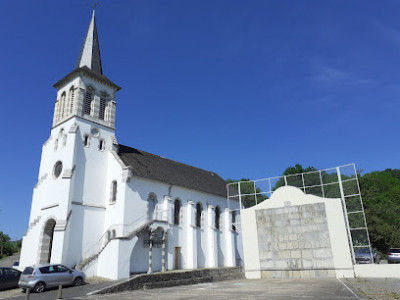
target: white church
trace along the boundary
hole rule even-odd
[[[103,74],[94,11],[75,69],[53,85],[58,90],[50,136],[43,146],[38,181],[34,188],[28,229],[23,238],[20,267],[44,263],[60,263],[83,270],[87,276],[99,276],[112,279],[128,278],[131,274],[172,270],[236,266],[242,259],[241,235],[236,229],[239,218],[239,203],[233,200],[227,202],[226,182],[215,173],[197,168],[133,148],[119,144],[115,136],[116,94],[121,88]]]

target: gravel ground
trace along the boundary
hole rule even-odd
[[[386,300],[395,299],[400,299],[400,279],[396,278],[388,278],[384,279],[378,278],[354,278],[342,280],[345,284],[349,286],[353,291],[360,295],[360,298],[365,299],[382,299]]]
[[[20,257],[20,255],[19,253],[2,259],[0,261],[0,267],[12,267],[14,262],[18,262]]]

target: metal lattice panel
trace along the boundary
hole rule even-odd
[[[254,180],[236,182],[227,184],[228,205],[230,200],[235,200],[240,202],[240,208],[247,208],[269,199],[275,190],[282,186],[293,186],[299,188],[305,193],[327,198],[340,198],[342,201],[343,212],[346,220],[346,226],[349,243],[352,253],[353,263],[355,263],[354,251],[360,251],[364,253],[369,253],[371,258],[369,262],[373,262],[373,253],[371,247],[361,194],[358,179],[355,163],[322,170]]]

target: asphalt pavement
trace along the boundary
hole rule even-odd
[[[90,292],[97,290],[115,283],[115,281],[110,282],[109,280],[105,282],[97,283],[90,284],[90,283],[80,286],[63,287],[62,291],[62,295],[64,299],[70,299],[76,297],[84,297]],[[19,288],[17,289],[0,291],[0,299],[26,300],[26,294],[21,291],[23,290]],[[56,288],[40,293],[30,293],[29,300],[57,299],[58,293],[58,289]]]
[[[250,299],[337,299],[361,299],[359,295],[354,292],[341,281],[335,278],[329,279],[273,279],[251,280],[242,279],[238,280],[199,284],[195,285],[181,286],[158,289],[145,290],[141,290],[119,293],[103,295],[97,295],[82,297],[76,297],[72,299],[134,299],[153,300],[160,299],[164,300],[189,299],[235,300]]]
[[[194,299],[230,300],[255,299],[275,299],[279,300],[286,299],[313,299],[317,300],[324,299],[331,300],[344,299],[378,299],[383,300],[400,299],[400,279],[394,278],[381,279],[379,278],[354,278],[348,279],[323,278],[319,279],[271,279],[249,280],[244,279],[175,287],[156,289],[130,291],[119,293],[100,295],[86,295],[89,293],[115,283],[110,281],[106,282],[87,284],[83,286],[63,288],[63,299],[87,300],[94,299],[116,299],[120,300],[129,299],[157,300]],[[26,295],[19,289],[0,292],[0,299],[25,299]],[[30,294],[30,300],[45,299],[56,299],[59,290],[55,289],[39,294]]]

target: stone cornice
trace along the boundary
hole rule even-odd
[[[100,75],[90,70],[88,67],[85,66],[80,68],[75,69],[53,85],[53,87],[57,88],[58,89],[62,86],[74,79],[76,77],[81,75],[85,75],[102,83],[109,86],[110,87],[116,91],[122,90],[120,89],[122,88],[118,86],[105,76],[104,75]]]
[[[74,114],[72,115],[58,123],[51,128],[53,129],[65,123],[71,119],[75,117],[83,120],[91,122],[96,124],[110,129],[115,130],[115,128],[111,126],[105,125],[105,124],[100,122],[93,118],[93,120],[91,117],[91,119],[76,115],[77,114]]]

